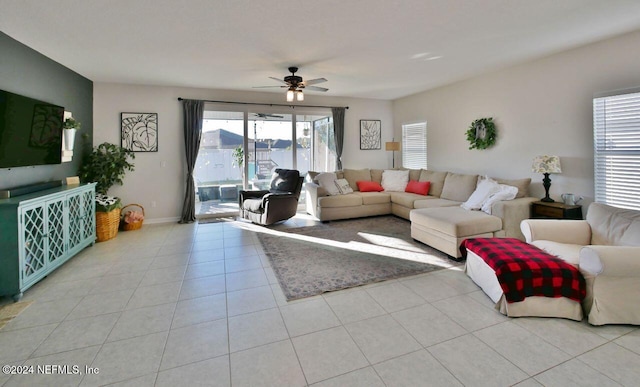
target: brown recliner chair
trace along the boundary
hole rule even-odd
[[[300,176],[299,171],[286,169],[276,169],[272,176],[269,190],[251,191],[240,191],[239,196],[239,209],[240,217],[262,225],[270,225],[276,222],[288,219],[292,217],[296,214],[300,194],[304,178]]]

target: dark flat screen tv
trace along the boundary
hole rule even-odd
[[[61,163],[62,131],[64,112],[64,108],[56,105],[2,90],[0,90],[0,168],[6,168],[24,166],[31,166]]]

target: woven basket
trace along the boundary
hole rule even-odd
[[[124,220],[124,214],[126,214],[127,213],[123,210],[128,207],[133,206],[139,207],[142,211],[143,217],[145,214],[144,208],[141,205],[137,204],[128,204],[122,208],[120,223],[120,228],[124,231],[128,231],[137,230],[141,228],[143,223],[143,220],[137,221],[130,223],[126,223]]]
[[[96,212],[96,232],[97,242],[101,242],[109,240],[113,238],[117,235],[120,218],[121,208],[117,208],[109,212]]]

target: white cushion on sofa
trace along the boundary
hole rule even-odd
[[[481,210],[488,214],[492,214],[492,208],[493,204],[499,201],[508,200],[513,200],[518,193],[518,188],[513,186],[499,184],[499,191],[491,195],[482,205]]]
[[[462,208],[469,210],[480,210],[487,199],[496,192],[500,191],[500,187],[498,183],[494,180],[489,178],[485,178],[478,183],[475,191],[471,195],[468,200],[461,205]]]
[[[404,192],[408,183],[409,179],[409,170],[385,170],[382,175],[382,180],[381,184],[385,191],[391,191]]]
[[[318,185],[326,190],[328,194],[333,196],[341,194],[335,182],[337,178],[336,174],[332,172],[325,172],[317,175],[316,180],[318,181]]]

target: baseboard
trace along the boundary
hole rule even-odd
[[[177,223],[180,219],[180,217],[170,217],[168,218],[162,218],[144,219],[144,224],[152,224],[171,223]]]

